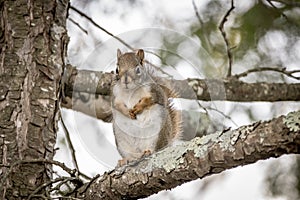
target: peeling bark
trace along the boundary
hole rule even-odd
[[[3,177],[7,170],[5,166],[9,166],[20,160],[43,158],[46,159],[53,159],[54,153],[54,146],[56,141],[57,123],[59,116],[59,102],[60,82],[64,60],[66,53],[66,44],[67,38],[65,26],[65,22],[67,13],[67,1],[61,1],[64,3],[57,4],[55,0],[39,0],[29,1],[25,0],[11,1],[6,0],[0,3],[1,26],[0,67],[0,161],[1,164],[0,177]],[[3,186],[0,190],[0,199],[23,199],[28,197],[36,187],[52,178],[51,165],[26,163],[15,167],[12,173],[10,173]]]
[[[273,119],[269,121],[259,122],[233,130],[228,130],[223,132],[219,132],[206,136],[200,138],[196,138],[189,142],[185,142],[175,147],[169,147],[148,157],[136,162],[109,172],[97,178],[86,188],[86,194],[85,199],[133,199],[142,198],[166,189],[170,189],[189,181],[208,176],[235,167],[253,163],[259,160],[274,157],[278,157],[284,154],[300,153],[300,127],[298,121],[300,114],[298,111],[295,120],[289,120],[290,117],[282,116]]]

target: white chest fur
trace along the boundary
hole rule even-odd
[[[149,109],[143,111],[142,113],[137,115],[137,119],[131,119],[127,117],[118,111],[113,109],[113,115],[114,119],[113,126],[114,129],[116,142],[118,146],[118,149],[122,157],[131,158],[138,158],[142,156],[146,150],[150,150],[150,152],[154,152],[156,147],[157,142],[161,129],[162,122],[164,113],[165,112],[163,106],[156,104]]]
[[[158,104],[155,104],[148,109],[143,110],[143,113],[137,114],[136,119],[132,119],[113,108],[113,124],[116,140],[119,145],[119,150],[123,157],[137,157],[141,155],[146,150],[154,151],[162,126],[166,114],[166,110],[163,106]],[[113,90],[115,101],[122,101],[129,109],[133,107],[139,100],[147,94],[149,94],[150,88],[145,86],[132,90],[123,90],[118,87],[114,87]]]
[[[143,97],[148,96],[146,95],[150,93],[150,86],[148,85],[136,86],[132,89],[127,89],[123,88],[124,86],[123,84],[117,83],[113,88],[113,94],[115,98],[115,101],[119,102],[123,102],[127,107],[128,109],[133,108],[134,105],[138,103],[139,100]]]
[[[163,106],[156,104],[149,109],[144,110],[142,113],[138,114],[136,119],[133,119],[129,118],[118,111],[113,109],[114,124],[125,133],[131,136],[136,137],[145,138],[149,138],[159,134],[161,127],[162,119],[163,121],[164,110]]]

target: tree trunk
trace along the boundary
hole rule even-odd
[[[56,141],[57,123],[60,116],[59,109],[59,104],[60,82],[64,64],[64,57],[66,53],[67,36],[65,27],[67,14],[68,1],[63,0],[58,3],[54,0],[19,0],[13,1],[5,0],[0,3],[0,13],[1,17],[0,28],[0,114],[0,175],[1,179],[0,186],[0,199],[27,199],[30,194],[40,185],[50,180],[52,177],[51,165],[44,163],[31,163],[21,162],[30,159],[53,159],[54,153],[54,146]],[[7,170],[11,170],[9,174],[7,176]],[[9,167],[13,166],[12,171]]]

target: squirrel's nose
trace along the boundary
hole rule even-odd
[[[125,74],[125,84],[129,83],[128,82],[128,76],[126,72]]]

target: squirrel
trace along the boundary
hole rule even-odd
[[[181,135],[181,115],[179,111],[174,109],[170,99],[178,97],[172,88],[171,89],[163,85],[155,75],[154,70],[144,65],[144,52],[141,48],[136,52],[128,52],[123,54],[118,48],[117,53],[117,58],[116,79],[113,84],[112,90],[113,132],[114,132],[116,145],[122,159],[117,162],[119,167],[131,161],[144,157],[172,144],[174,140],[179,139]]]

